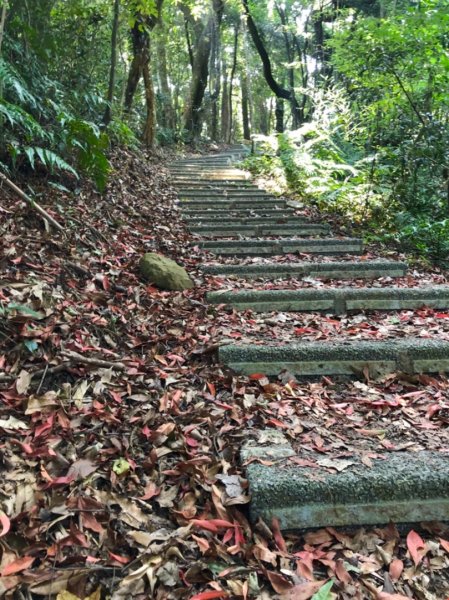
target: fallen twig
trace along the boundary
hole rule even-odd
[[[93,357],[86,357],[82,355],[72,351],[65,350],[61,352],[61,354],[75,362],[88,365],[105,368],[111,368],[115,369],[119,371],[123,371],[127,368],[123,363],[117,362],[108,361],[100,359]]]
[[[27,202],[33,208],[48,222],[65,235],[65,229],[46,211],[33,199],[24,192],[4,175],[4,174],[0,172],[0,179],[12,190],[21,198]]]

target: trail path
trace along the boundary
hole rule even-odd
[[[219,352],[220,362],[237,372],[261,380],[270,392],[267,376],[328,377],[352,376],[368,382],[381,379],[385,382],[392,374],[403,373],[405,378],[428,380],[429,375],[449,371],[449,339],[445,336],[423,335],[404,326],[395,337],[351,336],[351,318],[390,318],[395,314],[420,315],[422,310],[443,311],[449,308],[449,285],[430,284],[427,277],[407,278],[407,266],[404,262],[366,258],[362,240],[334,234],[327,223],[310,221],[298,205],[270,195],[251,184],[247,174],[233,166],[243,150],[237,147],[218,155],[178,161],[170,166],[178,190],[183,218],[204,252],[203,273],[212,277],[218,290],[208,293],[208,303],[242,310],[242,332],[247,319],[254,325],[254,313],[274,313],[270,323],[288,322],[287,313],[302,313],[310,317],[320,314],[340,327],[336,336],[311,342],[306,326],[293,341],[288,332],[280,339],[260,333],[236,342],[223,338]],[[342,398],[341,409],[347,415],[347,423],[356,453],[348,448],[337,430],[329,447],[312,427],[307,444],[295,442],[295,432],[289,428],[260,431],[258,439],[249,440],[240,451],[252,493],[251,515],[254,520],[261,516],[268,523],[275,516],[283,529],[399,522],[406,523],[447,519],[449,512],[449,446],[432,448],[425,444],[385,444],[385,453],[372,452],[366,442],[371,437],[383,437],[383,429],[361,427],[354,408],[357,398]],[[395,401],[387,386],[384,395],[373,387],[371,399],[380,405]],[[409,395],[411,411],[414,398],[427,396],[425,391],[415,390]],[[332,440],[332,421],[324,419],[323,427]],[[307,424],[299,420],[297,430],[303,434]],[[298,402],[307,404],[309,398],[301,397]],[[308,282],[308,287],[301,286],[302,279]],[[332,446],[332,459],[326,455]]]

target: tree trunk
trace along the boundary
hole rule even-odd
[[[243,135],[245,140],[250,140],[251,136],[250,117],[250,109],[249,84],[247,74],[246,72],[242,73],[241,90],[242,116],[243,131]]]
[[[192,74],[192,82],[190,90],[190,96],[185,108],[184,119],[184,128],[187,132],[189,141],[195,140],[201,133],[202,120],[201,109],[208,80],[209,70],[209,61],[211,49],[211,43],[213,23],[213,16],[209,15],[203,29],[198,41],[194,58]]]
[[[228,76],[227,67],[225,63],[223,63],[222,71],[223,73],[222,96],[221,115],[221,139],[224,141],[228,139],[229,133],[230,124],[229,107],[229,95]]]
[[[247,20],[247,26],[257,51],[262,61],[264,77],[267,83],[270,88],[278,98],[281,98],[290,102],[294,118],[299,122],[301,117],[300,108],[293,89],[287,90],[274,79],[272,67],[270,58],[266,49],[262,38],[251,15],[249,8],[248,0],[242,0],[244,10]]]
[[[167,67],[167,59],[165,46],[164,31],[163,27],[161,25],[157,41],[158,73],[159,84],[162,98],[162,123],[164,127],[173,131],[176,129],[176,117],[173,105],[173,101],[169,83]]]
[[[228,135],[225,140],[228,144],[231,143],[233,131],[233,83],[237,67],[238,49],[239,34],[240,24],[235,25],[234,38],[233,61],[231,72],[229,86],[229,126]]]
[[[151,63],[148,57],[148,59],[144,61],[143,70],[143,76],[145,91],[147,113],[143,136],[143,140],[146,146],[149,148],[153,147],[155,143],[156,123],[155,112],[155,97],[153,81],[151,71]]]
[[[275,111],[275,129],[277,133],[284,133],[284,112],[285,114],[284,105],[284,100],[281,98],[276,98]]]
[[[1,12],[0,23],[0,58],[2,54],[2,48],[4,35],[5,27],[7,12],[8,5],[6,0],[4,0]]]
[[[111,56],[110,67],[109,82],[107,98],[107,106],[103,120],[105,127],[109,124],[112,118],[112,104],[114,99],[114,95],[116,76],[117,54],[117,46],[119,22],[120,4],[120,0],[115,0],[114,5],[114,11],[112,32],[111,41]]]
[[[212,140],[217,141],[219,140],[219,102],[221,90],[221,49],[220,24],[217,19],[214,24],[211,55],[211,65],[210,69],[211,77],[211,88],[210,92],[211,100],[211,136]],[[214,78],[214,82],[212,85],[212,78]]]

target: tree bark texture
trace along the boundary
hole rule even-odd
[[[117,54],[117,46],[120,10],[120,0],[115,0],[114,4],[113,23],[111,41],[111,52],[110,69],[108,90],[107,99],[107,105],[103,121],[105,126],[109,124],[112,118],[112,105],[114,98],[116,76]]]

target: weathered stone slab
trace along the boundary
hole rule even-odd
[[[207,219],[214,220],[218,223],[224,222],[225,224],[228,220],[237,221],[240,219],[251,220],[256,220],[262,216],[271,223],[275,223],[280,219],[284,219],[291,218],[304,221],[307,220],[296,216],[293,210],[286,208],[266,208],[257,206],[257,209],[237,208],[230,209],[226,208],[216,208],[214,209],[182,207],[182,216],[185,220],[202,219]]]
[[[382,288],[349,288],[286,290],[237,291],[211,292],[207,294],[207,302],[214,304],[227,304],[241,310],[249,309],[259,312],[270,312],[274,310],[287,311],[320,311],[338,315],[361,310],[391,310],[414,309],[426,306],[438,309],[449,309],[449,286],[433,286],[431,287],[401,288],[394,287]]]
[[[260,443],[248,444],[243,448],[241,458],[244,464],[253,461],[245,467],[252,499],[250,506],[250,518],[254,522],[261,518],[269,524],[274,516],[279,519],[281,530],[293,530],[332,526],[350,526],[431,521],[445,521],[449,512],[449,454],[429,451],[385,453],[382,457],[371,458],[372,465],[369,469],[356,454],[350,458],[353,464],[341,471],[298,466],[290,460],[294,453],[285,439],[271,440],[265,445]],[[258,463],[257,459],[273,463],[269,466]]]
[[[233,276],[250,279],[255,278],[299,278],[306,276],[317,278],[347,279],[389,277],[399,277],[404,276],[407,270],[407,264],[394,261],[369,261],[351,262],[347,261],[341,262],[334,262],[326,262],[308,263],[304,262],[292,263],[274,263],[239,265],[203,265],[202,270],[207,274],[220,276]]]
[[[300,253],[329,255],[348,254],[361,254],[363,251],[363,244],[361,239],[355,238],[336,238],[312,239],[290,238],[292,239],[270,240],[224,240],[204,241],[199,243],[200,247],[211,252],[219,255],[232,256],[272,256],[284,254]]]
[[[178,196],[185,199],[208,198],[213,199],[226,197],[235,198],[251,198],[255,199],[262,198],[272,198],[276,197],[260,190],[243,190],[237,189],[235,190],[218,191],[214,190],[192,191],[178,190]]]
[[[180,204],[181,208],[187,207],[192,208],[199,208],[204,209],[208,207],[212,209],[216,209],[220,208],[225,209],[243,208],[255,210],[259,210],[262,208],[285,208],[286,204],[284,200],[271,199],[267,200],[262,199],[260,200],[255,199],[233,198],[221,199],[213,198],[193,199],[181,199]]]
[[[226,211],[228,218],[222,216],[208,216],[207,213],[201,213],[202,217],[194,214],[182,215],[183,220],[192,228],[199,226],[210,226],[215,227],[226,230],[233,230],[237,226],[252,226],[252,228],[257,228],[262,226],[286,225],[290,226],[310,224],[310,222],[307,218],[296,217],[291,214],[285,214],[284,211],[274,211],[273,216],[269,217],[250,216],[234,217],[234,212]],[[330,227],[326,225],[328,231]]]
[[[435,373],[449,371],[449,341],[419,338],[405,338],[407,339],[379,341],[309,342],[279,346],[268,345],[260,346],[255,344],[222,346],[219,351],[219,358],[221,362],[237,372],[245,374],[262,373],[268,376],[273,376],[285,370],[299,376],[344,375],[348,376],[361,375],[368,372],[373,378],[395,372],[405,372],[409,374],[424,373]]]
[[[190,225],[191,232],[205,237],[220,238],[225,238],[241,236],[250,237],[277,236],[283,237],[298,236],[317,236],[329,234],[330,230],[329,225],[309,224],[302,222],[303,223],[283,224],[260,224],[258,225],[250,223],[246,224],[234,224],[229,226],[221,225]]]

